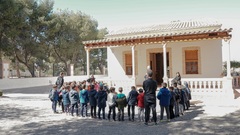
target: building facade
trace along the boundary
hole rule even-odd
[[[148,67],[152,69],[154,73],[153,78],[160,84],[164,82],[170,83],[176,72],[180,73],[183,81],[187,81],[195,93],[201,93],[203,89],[207,89],[203,92],[220,92],[225,93],[227,92],[225,88],[230,88],[231,75],[230,74],[230,57],[228,60],[228,68],[227,77],[222,77],[222,45],[229,46],[230,47],[229,41],[231,38],[231,28],[227,29],[221,29],[222,25],[216,21],[196,20],[182,22],[178,21],[172,22],[168,24],[147,26],[143,27],[127,28],[113,32],[105,36],[105,38],[100,40],[85,41],[84,43],[87,54],[88,68],[89,70],[89,54],[91,49],[100,48],[107,48],[108,60],[108,76],[112,83],[110,85],[120,86],[125,84],[127,79],[130,81],[129,85],[137,85],[141,86]]]

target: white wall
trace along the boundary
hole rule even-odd
[[[222,40],[218,39],[214,39],[216,40],[206,40],[187,42],[178,42],[168,43],[166,48],[171,50],[172,60],[169,61],[172,62],[171,73],[172,71],[172,76],[170,76],[170,78],[174,77],[176,72],[180,72],[183,78],[217,78],[221,77],[222,69]],[[120,79],[129,78],[132,76],[126,76],[125,74],[123,58],[123,52],[126,51],[130,51],[131,53],[131,48],[130,46],[127,46],[123,47],[118,47],[108,48],[108,67],[109,77],[116,79]],[[200,67],[201,73],[197,75],[189,75],[183,74],[183,62],[184,56],[183,58],[182,52],[184,47],[200,47],[200,55],[201,63]],[[136,78],[136,84],[138,85],[142,85],[148,64],[147,66],[147,58],[146,49],[162,48],[162,44],[149,44],[147,45],[137,45],[135,49],[137,52],[137,66],[138,68]]]
[[[3,78],[8,78],[9,76],[9,63],[3,63]]]
[[[22,88],[32,87],[39,86],[43,86],[55,84],[57,77],[41,77],[37,78],[38,77],[34,78],[23,78],[5,79],[0,79],[0,90],[5,89]],[[77,81],[82,81],[88,79],[87,76],[64,76],[64,82]],[[100,75],[95,75],[96,80],[106,78],[106,76]]]
[[[129,78],[132,76],[127,76],[125,73],[124,65],[123,54],[124,51],[131,51],[131,49],[128,45],[127,47],[116,47],[108,48],[108,57],[107,55],[108,61],[108,74],[110,78],[118,79]]]
[[[176,72],[180,72],[181,76],[187,78],[216,78],[221,77],[222,69],[222,59],[221,40],[203,40],[201,41],[187,42],[185,42],[171,43],[167,46],[172,48],[173,59],[172,60],[173,67],[172,65],[172,70],[173,76]],[[183,74],[184,69],[183,68],[183,61],[184,57],[182,54],[182,48],[184,47],[200,47],[200,70],[200,74],[190,75]]]

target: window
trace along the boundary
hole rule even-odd
[[[185,50],[185,68],[186,74],[198,74],[198,66],[199,62],[198,61],[198,50]]]
[[[132,54],[125,54],[125,67],[126,75],[132,75]]]

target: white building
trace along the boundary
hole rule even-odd
[[[172,22],[168,24],[147,26],[143,27],[129,28],[122,29],[106,35],[104,39],[99,40],[85,41],[84,43],[87,54],[88,68],[87,66],[89,76],[89,54],[91,49],[100,48],[107,48],[108,57],[108,70],[109,84],[116,86],[126,86],[126,89],[130,89],[130,85],[136,85],[141,86],[144,80],[144,75],[146,74],[147,66],[150,66],[154,73],[153,79],[156,79],[159,84],[163,82],[171,82],[171,78],[175,77],[175,72],[180,72],[183,81],[187,81],[192,89],[193,95],[213,95],[213,93],[218,93],[232,95],[233,94],[232,87],[232,80],[230,72],[230,58],[228,58],[227,67],[227,77],[222,77],[222,46],[226,46],[230,47],[229,40],[231,37],[232,28],[226,29],[222,29],[221,24],[216,21],[210,21],[194,20],[196,21]],[[228,53],[229,53],[229,50],[223,50]]]

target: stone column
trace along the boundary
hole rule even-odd
[[[85,48],[86,52],[87,66],[87,78],[91,77],[90,76],[90,62],[89,57],[90,49],[89,48]]]
[[[231,71],[230,58],[230,39],[224,39],[224,43],[223,41],[224,45],[228,46],[227,47],[226,51],[227,53],[227,75],[224,80],[223,85],[223,89],[225,92],[225,96],[226,96],[232,99],[234,98],[233,88],[232,81]]]
[[[70,75],[73,76],[74,76],[74,64],[70,64]]]
[[[132,78],[135,78],[135,46],[132,46]]]
[[[225,43],[226,46],[227,44],[227,51],[226,49],[227,55],[227,78],[231,78],[231,69],[230,56],[230,40],[228,39],[224,39]]]
[[[166,42],[164,42],[162,43],[163,47],[163,60],[164,64],[162,65],[164,65],[164,69],[163,82],[168,83],[167,69],[167,58],[166,45],[167,45]]]

